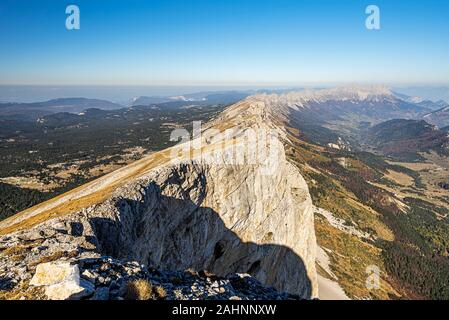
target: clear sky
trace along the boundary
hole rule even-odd
[[[146,0],[75,0],[71,1],[49,0],[0,0],[0,84],[86,85],[298,85],[322,83],[361,82],[397,84],[449,84],[449,0],[387,0],[339,0]],[[81,12],[81,30],[69,31],[65,29],[65,7],[70,4],[78,5]],[[381,29],[376,32],[365,29],[365,8],[371,4],[379,5],[381,15]]]

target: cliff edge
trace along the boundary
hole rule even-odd
[[[286,137],[282,125],[286,110],[279,110],[257,97],[251,97],[228,108],[216,119],[197,131],[193,138],[175,147],[158,152],[87,184],[0,222],[0,281],[8,281],[12,287],[31,288],[37,287],[29,284],[40,264],[61,260],[77,265],[86,259],[101,259],[111,257],[125,263],[131,261],[161,270],[206,270],[220,277],[229,277],[235,274],[249,274],[263,285],[304,298],[317,298],[317,279],[315,267],[316,242],[314,228],[314,209],[306,183],[297,168],[286,159],[284,145]]]

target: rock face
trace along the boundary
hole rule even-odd
[[[56,199],[0,223],[0,232],[4,234],[0,241],[0,247],[7,253],[13,247],[28,246],[20,263],[10,263],[1,257],[0,276],[24,280],[32,276],[22,268],[34,261],[63,252],[62,256],[70,255],[72,261],[103,256],[111,256],[122,261],[137,261],[141,264],[163,270],[206,270],[224,278],[236,273],[248,273],[264,285],[305,298],[317,297],[317,284],[315,266],[316,245],[313,221],[313,207],[306,183],[295,166],[287,161],[283,146],[285,136],[281,117],[275,114],[275,110],[256,98],[250,98],[231,107],[207,127],[192,143],[158,153]],[[188,156],[179,152],[190,146]],[[225,135],[217,133],[228,129]],[[261,131],[265,137],[258,136]]]

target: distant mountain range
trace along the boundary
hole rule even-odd
[[[170,103],[183,102],[190,102],[193,104],[201,105],[220,104],[229,104],[234,103],[245,98],[252,93],[247,92],[237,91],[224,91],[222,92],[204,92],[174,96],[167,97],[155,96],[143,96],[137,97],[133,99],[131,104],[132,106],[147,105],[166,103],[170,107]]]
[[[6,102],[0,102],[0,117],[10,119],[25,119],[34,120],[43,116],[60,112],[79,113],[91,108],[106,110],[113,110],[131,106],[148,106],[157,105],[167,108],[175,108],[193,106],[201,106],[217,104],[225,105],[234,103],[254,94],[276,95],[287,97],[292,101],[298,100],[297,105],[306,105],[309,110],[306,118],[310,118],[314,121],[324,121],[340,119],[346,120],[356,115],[361,122],[376,123],[396,118],[419,119],[423,116],[448,106],[444,100],[434,101],[397,92],[383,86],[361,87],[353,86],[317,90],[313,89],[282,89],[274,90],[210,91],[168,96],[139,96],[134,98],[127,103],[119,104],[105,100],[84,98],[65,98],[55,99],[43,102],[22,103]],[[435,120],[429,118],[429,122],[442,126],[449,126],[449,121],[441,121],[438,113]]]
[[[122,108],[123,106],[104,100],[81,98],[63,98],[59,99],[56,99],[43,102],[29,103],[0,103],[0,117],[15,120],[19,119],[35,120],[39,117],[60,112],[79,113],[88,109],[93,108],[108,110],[113,110]]]
[[[433,112],[427,114],[423,116],[424,120],[441,128],[449,126],[449,105],[446,106]]]
[[[119,104],[105,100],[84,98],[62,98],[41,102],[24,103],[6,102],[0,102],[0,119],[5,120],[21,120],[34,121],[44,116],[59,113],[67,113],[76,114],[81,113],[89,109],[111,110],[115,110],[132,106],[151,106],[161,108],[179,108],[195,106],[225,105],[234,103],[245,98],[251,94],[249,92],[231,91],[224,91],[220,92],[204,92],[175,96],[165,97],[155,96],[149,97],[143,96],[132,99],[128,106]]]
[[[444,144],[445,132],[449,131],[449,108],[444,101],[431,101],[396,92],[385,86],[349,86],[315,90],[302,88],[298,91],[280,90],[281,92],[261,90],[255,95],[269,105],[277,106],[281,114],[289,114],[290,121],[300,128],[304,138],[326,145],[336,145],[344,141],[345,148],[352,149],[360,143],[371,146],[383,154],[403,158],[419,158],[418,152],[432,150],[444,152],[440,147]],[[99,122],[106,114],[94,110],[109,111],[123,109],[122,115],[129,108],[177,109],[218,105],[224,106],[243,100],[256,91],[219,91],[215,92],[202,92],[173,96],[141,96],[133,99],[128,107],[105,100],[82,98],[65,98],[33,103],[0,103],[0,121],[37,121],[56,127],[82,122],[92,119]],[[405,136],[391,142],[391,137],[399,133]],[[399,144],[412,139],[403,146]],[[439,130],[429,124],[443,128]],[[85,114],[89,117],[78,117]]]
[[[446,101],[442,100],[436,101],[436,102],[429,100],[424,100],[422,101],[416,103],[416,104],[433,110],[437,110],[449,105]]]
[[[306,90],[278,95],[265,95],[268,104],[288,105],[290,109],[285,111],[290,119],[300,130],[305,139],[319,143],[323,145],[338,144],[337,141],[346,141],[355,146],[362,131],[374,125],[393,119],[420,119],[422,115],[431,112],[429,108],[401,99],[387,87],[381,86],[362,87],[356,86],[316,90]]]
[[[442,99],[435,101],[428,99],[424,99],[420,97],[416,96],[410,96],[396,92],[392,93],[398,98],[407,102],[413,103],[420,106],[433,110],[437,110],[443,107],[448,105],[448,103]]]
[[[422,101],[425,100],[437,101],[442,100],[449,102],[449,87],[441,86],[416,86],[412,87],[393,87],[392,90],[396,93],[401,94],[405,96],[410,97],[414,99],[418,99]]]

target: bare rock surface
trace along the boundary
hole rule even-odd
[[[137,281],[143,281],[146,285],[146,299],[163,300],[196,300],[200,299],[217,300],[271,300],[300,299],[300,296],[277,292],[274,288],[264,286],[258,281],[247,274],[233,274],[226,278],[220,277],[205,271],[197,272],[191,269],[184,271],[164,271],[145,267],[136,262],[125,262],[108,257],[81,259],[74,264],[66,261],[58,261],[38,265],[35,275],[29,285],[45,288],[45,297],[53,300],[72,299],[97,300],[121,300],[134,298],[129,295],[136,294],[130,291],[130,286]]]
[[[98,299],[109,298],[116,288],[110,283],[120,281],[109,274],[101,275],[96,268],[84,268],[86,261],[111,257],[126,269],[130,261],[157,270],[205,270],[230,282],[234,274],[247,274],[262,287],[272,287],[275,292],[285,292],[301,298],[312,298],[318,295],[315,261],[316,244],[313,220],[314,209],[306,183],[296,167],[287,161],[283,146],[285,137],[282,120],[272,105],[251,97],[229,108],[217,119],[209,124],[203,135],[194,142],[201,142],[189,158],[183,155],[161,160],[163,155],[178,153],[173,149],[151,156],[60,197],[0,223],[0,286],[13,287],[31,280],[35,284],[43,263],[63,260],[80,266],[81,280],[92,281],[97,289],[85,291]],[[235,151],[242,148],[250,153],[260,145],[252,133],[257,129],[270,130],[275,133],[267,151],[256,161],[235,162]],[[233,127],[230,140],[224,141],[215,131]],[[98,282],[104,282],[107,289],[98,290]],[[142,270],[144,279],[150,277]]]
[[[34,275],[29,284],[33,286],[41,286],[45,287],[45,293],[48,298],[52,300],[57,300],[78,299],[93,293],[93,286],[88,282],[80,283],[80,277],[78,265],[73,265],[67,261],[57,261],[55,262],[51,262],[39,264]]]

